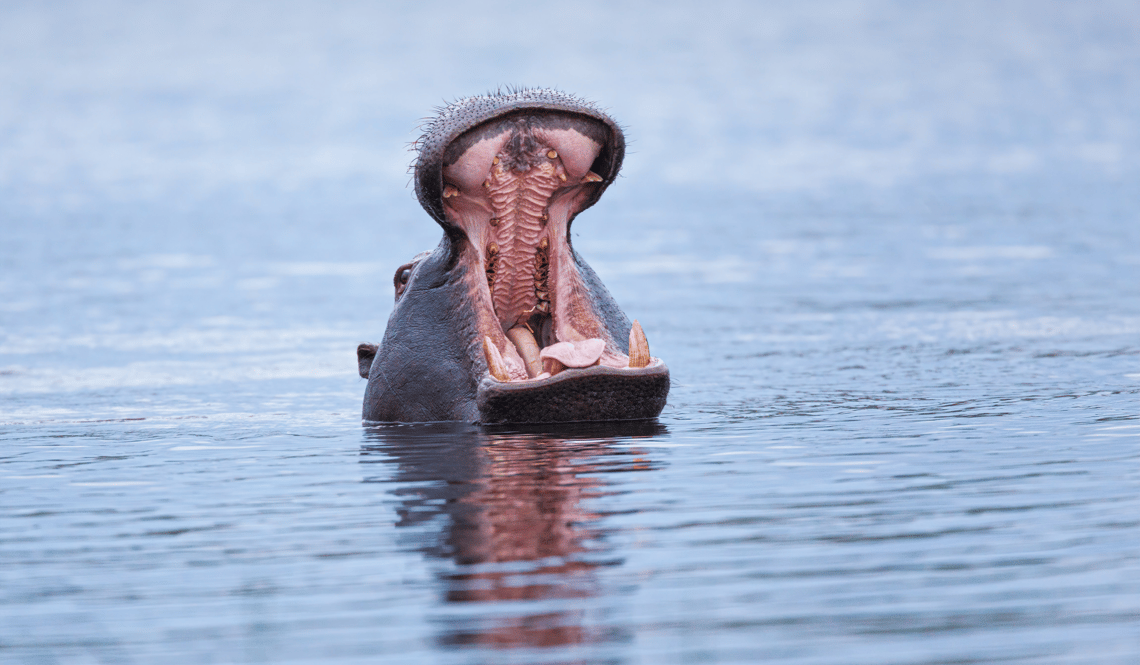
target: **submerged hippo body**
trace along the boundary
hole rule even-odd
[[[669,386],[669,370],[661,360],[651,357],[641,325],[632,324],[591,269],[571,247],[569,229],[575,215],[595,203],[620,170],[625,140],[619,127],[593,104],[553,90],[524,90],[463,99],[440,110],[416,145],[415,186],[420,203],[445,230],[440,245],[396,270],[396,300],[381,346],[362,344],[358,349],[359,371],[368,381],[362,410],[365,421],[398,422],[460,421],[490,423],[644,419],[657,416],[664,406]]]

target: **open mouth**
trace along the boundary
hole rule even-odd
[[[528,111],[506,115],[468,130],[445,147],[442,163],[442,208],[447,220],[461,231],[468,245],[464,252],[469,274],[476,276],[472,287],[477,326],[489,377],[500,383],[544,382],[567,371],[598,367],[637,373],[665,366],[650,354],[645,334],[636,320],[629,328],[628,340],[618,341],[594,307],[590,289],[603,288],[597,280],[585,280],[567,235],[573,216],[599,196],[609,158],[606,151],[610,129],[599,120],[569,113]],[[584,374],[576,371],[564,379]]]
[[[359,373],[367,379],[362,414],[367,422],[427,422],[453,420],[482,423],[548,423],[647,419],[657,417],[665,406],[671,380],[665,363],[652,356],[641,325],[627,316],[583,258],[573,249],[569,232],[576,215],[595,204],[620,171],[625,151],[624,133],[611,117],[593,103],[556,90],[523,88],[460,99],[439,109],[415,144],[414,184],[418,201],[445,232],[439,245],[398,268],[394,277],[395,301],[381,345],[361,344],[357,350]]]

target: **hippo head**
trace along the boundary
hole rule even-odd
[[[570,225],[578,213],[594,204],[619,173],[625,147],[622,129],[594,104],[554,90],[515,90],[462,99],[439,110],[416,143],[415,190],[422,207],[444,228],[441,244],[397,269],[394,280],[396,300],[381,346],[362,344],[358,349],[360,374],[368,380],[362,413],[366,421],[399,422],[455,421],[505,423],[648,419],[660,414],[670,386],[667,365],[651,355],[639,323],[631,323],[593,271],[571,247]]]

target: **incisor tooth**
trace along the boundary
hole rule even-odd
[[[602,177],[592,171],[588,171],[583,178],[583,182],[598,182],[602,181]]]
[[[648,366],[650,357],[648,343],[642,328],[637,320],[635,320],[631,329],[629,339],[629,367],[634,368],[642,368]]]
[[[533,334],[525,325],[518,325],[507,331],[507,337],[512,341],[526,365],[527,373],[530,378],[534,378],[542,372],[542,363],[539,357],[540,350]]]
[[[509,382],[509,376],[505,364],[499,351],[490,338],[491,337],[485,336],[483,346],[489,372],[498,381],[505,382]]]

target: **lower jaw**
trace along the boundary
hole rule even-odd
[[[600,365],[579,369],[568,368],[550,377],[523,381],[501,382],[487,375],[478,387],[477,404],[481,423],[542,423],[652,419],[659,415],[665,404],[669,388],[669,371],[664,362],[655,358],[648,366],[641,368],[617,368]]]

